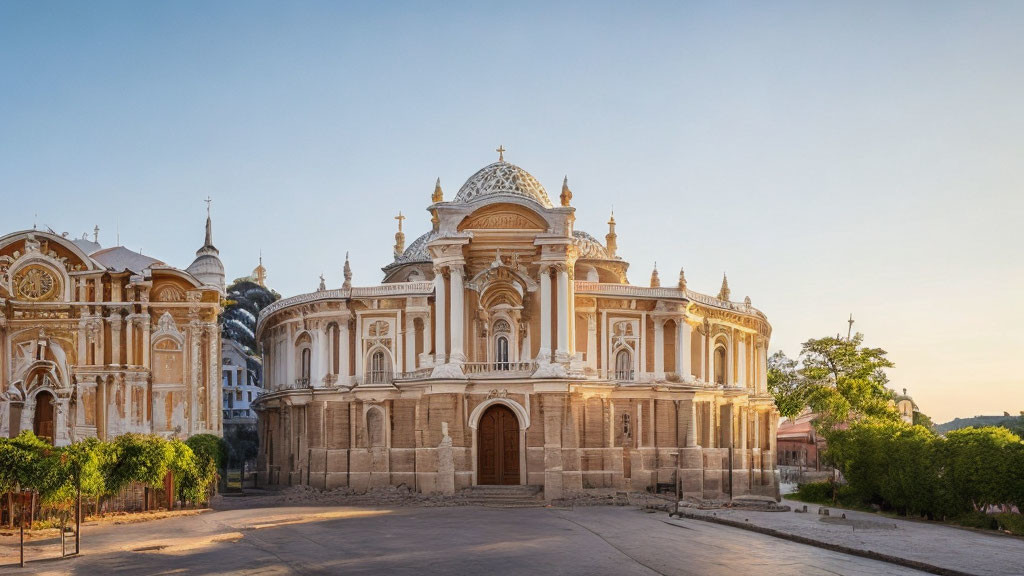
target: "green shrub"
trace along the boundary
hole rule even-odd
[[[1024,535],[1024,515],[1011,513],[1003,513],[995,515],[995,518],[1001,528],[1009,531],[1016,535]]]
[[[216,470],[222,470],[226,464],[227,447],[223,438],[212,434],[200,434],[188,438],[185,442],[199,460],[212,460]]]
[[[953,520],[955,523],[966,527],[982,529],[996,529],[998,525],[995,517],[980,511],[973,511],[956,516]]]

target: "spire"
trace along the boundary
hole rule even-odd
[[[259,260],[259,264],[253,271],[252,277],[254,282],[260,286],[266,288],[266,283],[267,271],[262,262],[262,253],[260,252]]]
[[[727,277],[725,273],[723,273],[723,279],[721,287],[717,298],[725,301],[729,301],[730,295],[730,290],[728,284]]]
[[[344,282],[342,288],[345,289],[351,289],[352,285],[351,281],[352,279],[352,273],[349,261],[349,254],[350,253],[346,252],[345,261],[343,269]]]
[[[398,230],[395,235],[394,256],[397,261],[403,254],[405,247],[405,236],[402,228],[403,220],[407,218],[400,211],[395,218],[398,222]]]
[[[681,267],[679,272],[678,289],[685,292],[687,288],[687,283],[686,281],[684,269]]]
[[[208,247],[213,248],[212,237],[212,232],[211,209],[212,198],[209,196],[205,201],[207,205],[207,211],[206,230],[204,247]]]
[[[661,287],[659,275],[656,262],[655,262],[653,270],[651,274],[650,283],[650,287],[654,288],[655,287]]]
[[[443,191],[440,182],[440,178],[437,178],[434,191],[432,195],[432,203],[438,203],[443,201]]]
[[[562,189],[560,197],[562,207],[568,207],[573,196],[571,191],[568,186],[567,181],[567,174],[563,181]]]
[[[605,238],[606,240],[606,247],[609,258],[616,258],[617,244],[617,235],[615,231],[615,227],[614,210],[612,210],[610,220],[608,221],[609,231]]]
[[[98,244],[98,234],[100,230],[100,229],[97,224],[94,228],[94,237],[93,242]]]

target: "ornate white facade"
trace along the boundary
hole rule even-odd
[[[586,488],[652,488],[680,477],[688,495],[706,497],[751,493],[775,495],[773,444],[778,415],[766,387],[766,352],[771,329],[764,315],[749,303],[730,302],[727,282],[716,297],[688,290],[682,270],[675,285],[662,287],[656,270],[648,287],[627,284],[628,263],[618,257],[614,217],[604,243],[574,227],[575,210],[566,180],[556,207],[534,176],[502,159],[471,176],[450,203],[437,182],[429,209],[432,228],[405,248],[403,231],[396,234],[395,261],[385,266],[382,286],[352,287],[347,262],[344,287],[285,298],[261,311],[256,332],[264,352],[266,393],[256,405],[261,414],[260,475],[271,484],[349,485],[355,488],[403,483],[428,492],[492,483],[542,485],[548,499]],[[734,464],[732,487],[727,485],[730,448]]]

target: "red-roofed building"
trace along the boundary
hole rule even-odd
[[[805,411],[794,419],[784,421],[779,424],[776,437],[777,443],[777,464],[785,466],[799,466],[820,470],[819,452],[824,449],[825,441],[818,437],[813,425],[813,422],[817,415],[809,410]]]

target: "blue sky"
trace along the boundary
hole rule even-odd
[[[201,242],[206,195],[212,196],[216,239],[230,278],[250,273],[261,249],[274,287],[287,296],[316,288],[319,274],[339,286],[345,250],[350,250],[357,284],[375,284],[391,255],[396,212],[404,211],[409,242],[430,226],[425,209],[438,176],[448,198],[504,144],[507,159],[527,169],[555,194],[568,174],[580,228],[603,238],[609,209],[615,205],[621,255],[632,263],[630,280],[645,284],[656,260],[665,280],[685,265],[691,288],[715,294],[725,270],[737,300],[748,294],[774,324],[773,346],[795,356],[803,339],[844,331],[851,311],[871,345],[887,348],[897,365],[890,376],[936,418],[1024,410],[1024,379],[1015,361],[1024,349],[1022,239],[1024,211],[1024,4],[988,2],[728,3],[188,3],[6,2],[0,4],[0,226],[4,233],[38,224],[79,236],[99,224],[102,244],[120,243],[183,267]]]

